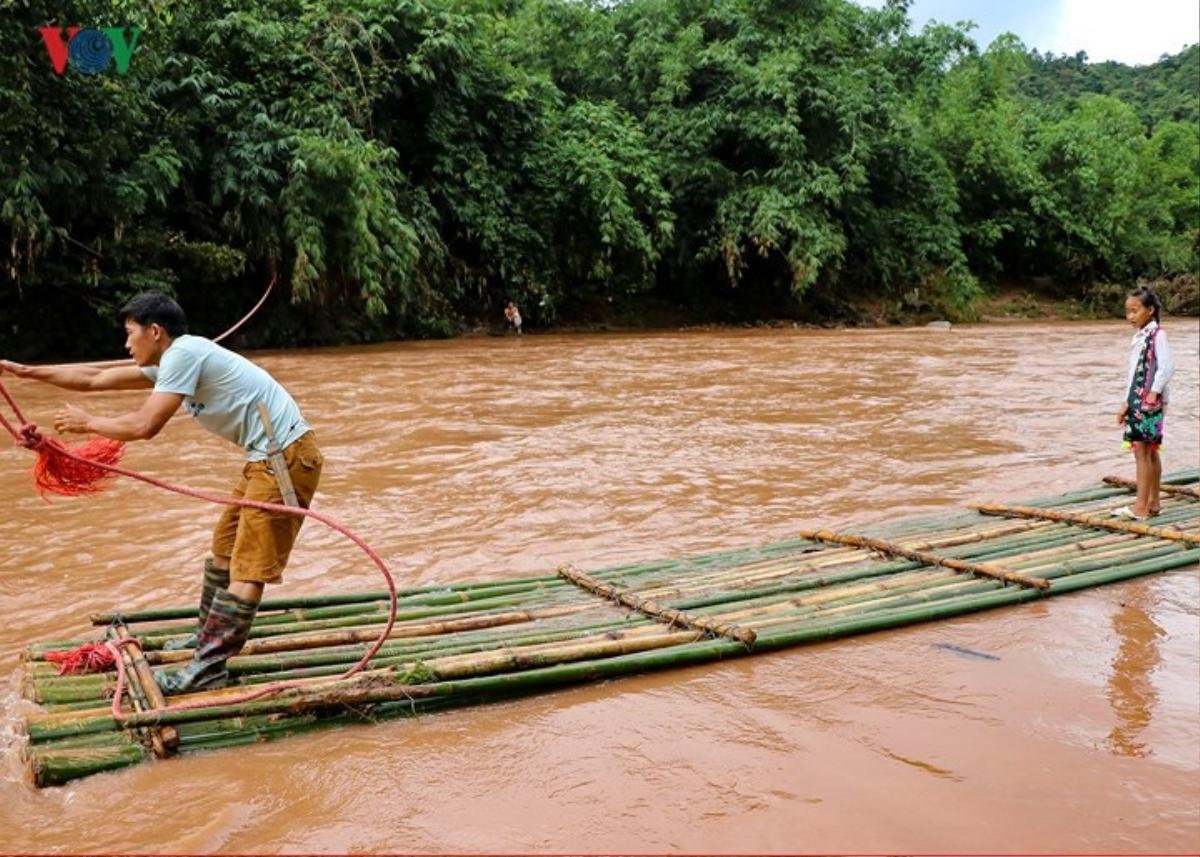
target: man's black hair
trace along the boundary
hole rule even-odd
[[[146,291],[135,295],[119,310],[119,318],[122,323],[130,319],[143,327],[158,323],[170,337],[174,338],[188,333],[186,317],[181,307],[173,299],[161,292],[155,291]]]

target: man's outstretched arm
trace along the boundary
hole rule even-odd
[[[92,391],[146,389],[153,388],[153,382],[135,365],[105,367],[82,364],[71,364],[44,366],[31,366],[0,359],[0,375],[8,373],[18,377],[40,381],[65,389],[77,391]]]

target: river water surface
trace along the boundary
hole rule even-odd
[[[19,653],[30,642],[81,635],[89,612],[192,602],[216,509],[128,481],[97,497],[44,502],[31,490],[29,453],[5,443],[0,451],[0,649],[5,677],[0,725],[0,850],[48,852],[344,852],[1193,851],[1200,841],[1200,570],[1194,567],[1027,605],[738,660],[561,690],[535,697],[143,765],[40,792],[25,783],[17,724],[31,706],[19,698]],[[844,331],[762,330],[483,338],[253,355],[291,390],[318,433],[328,461],[316,507],[365,535],[405,585],[546,574],[567,560],[585,569],[781,540],[816,524],[839,528],[958,509],[971,500],[1015,501],[1091,485],[1107,474],[1133,475],[1113,417],[1122,397],[1129,327],[1113,322]],[[156,440],[130,446],[127,465],[168,480],[217,491],[229,489],[239,470],[238,451],[178,415]],[[279,595],[381,588],[376,571],[347,540],[308,522]],[[1196,319],[1165,323],[1178,355],[1164,458],[1166,471],[1200,465]],[[70,394],[5,377],[29,417],[43,425]],[[137,405],[143,393],[86,396],[85,407],[108,415]]]

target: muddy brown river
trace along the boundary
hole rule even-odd
[[[366,852],[1191,851],[1200,846],[1200,568],[1188,568],[1039,602],[760,656],[555,691],[522,699],[141,765],[39,792],[26,783],[18,724],[32,706],[19,698],[19,653],[28,642],[81,635],[89,612],[191,603],[217,509],[126,480],[98,497],[43,502],[31,488],[29,453],[0,440],[0,651],[4,666],[0,728],[0,852]],[[1091,485],[1107,474],[1133,475],[1113,417],[1122,398],[1129,327],[1117,321],[838,331],[786,329],[480,338],[252,355],[290,389],[315,427],[328,461],[316,507],[365,535],[405,585],[546,574],[567,560],[585,569],[775,541],[817,524],[838,528],[960,508],[971,500],[1015,501]],[[179,415],[157,439],[129,447],[127,465],[165,479],[224,492],[239,473],[239,452]],[[380,588],[377,572],[348,540],[308,522],[278,596]],[[1197,319],[1166,320],[1178,362],[1163,459],[1166,471],[1200,466]],[[135,406],[142,393],[80,396],[5,377],[29,417],[44,426],[64,399],[108,415]]]

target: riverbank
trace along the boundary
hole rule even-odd
[[[1061,288],[1046,280],[1026,283],[1009,282],[991,286],[967,308],[955,315],[918,301],[870,296],[844,302],[819,297],[782,307],[778,301],[710,302],[702,306],[686,306],[652,295],[624,297],[619,305],[599,300],[559,316],[552,324],[539,324],[535,313],[527,313],[526,332],[559,334],[614,331],[743,328],[747,327],[876,328],[921,326],[935,322],[973,322],[1001,324],[1034,321],[1074,321],[1122,318],[1124,298],[1131,287],[1127,283],[1095,284],[1083,296],[1064,296]],[[1188,275],[1150,283],[1162,296],[1168,315],[1189,317],[1200,315],[1200,279]],[[504,334],[504,326],[479,322],[465,327],[463,335]]]

